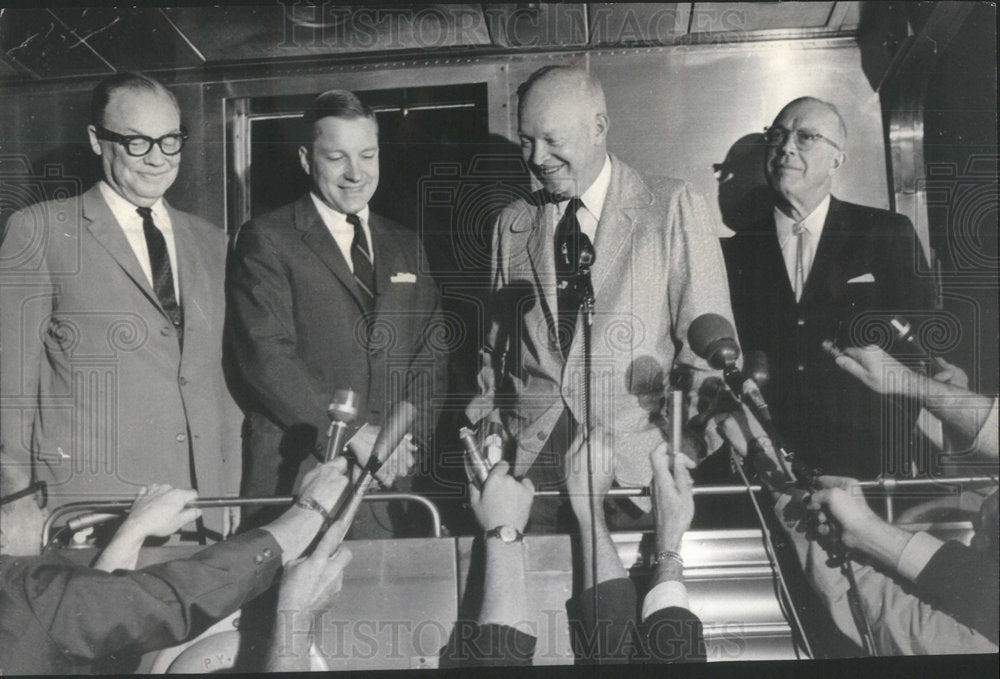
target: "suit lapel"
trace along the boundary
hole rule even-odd
[[[612,272],[631,272],[633,268],[631,261],[633,255],[633,237],[636,226],[636,210],[647,208],[652,203],[652,195],[644,189],[644,184],[638,176],[626,176],[623,165],[612,155],[612,173],[595,236],[595,260],[591,272],[595,301],[599,305],[600,293]],[[581,313],[578,319],[568,357],[582,352],[584,339],[582,325],[584,321]],[[603,311],[614,311],[604,306]]]
[[[164,313],[154,292],[142,269],[138,260],[124,233],[100,192],[97,184],[82,196],[83,214],[87,228],[96,241],[103,247],[139,289],[154,305],[160,312]]]
[[[844,231],[841,221],[841,203],[831,196],[828,212],[809,274],[806,280],[800,304],[805,304],[820,293],[831,269],[836,263]]]
[[[612,171],[609,185],[595,236],[595,259],[592,270],[592,277],[596,298],[611,272],[629,270],[627,262],[623,264],[619,260],[632,258],[632,239],[635,228],[634,214],[636,209],[647,208],[653,199],[644,188],[638,177],[626,178],[621,163],[612,155]]]
[[[191,308],[188,304],[189,299],[207,299],[203,294],[203,281],[206,263],[202,261],[200,250],[195,242],[195,237],[188,216],[175,210],[164,201],[164,205],[169,213],[174,242],[178,270],[175,274],[178,278],[178,287],[180,291],[179,303],[187,320],[195,311],[203,315],[203,310]]]
[[[400,271],[392,271],[397,262],[401,260],[398,251],[398,245],[389,237],[387,229],[383,227],[383,218],[369,211],[369,218],[368,222],[372,243],[371,242],[374,262],[374,281],[375,309],[379,308],[389,289],[391,276]]]
[[[308,193],[296,202],[294,209],[294,219],[296,228],[302,232],[302,239],[307,247],[334,275],[354,299],[360,310],[365,311],[353,274],[339,248],[320,217]]]
[[[556,207],[553,203],[543,203],[538,209],[528,210],[516,219],[511,228],[514,232],[530,230],[526,245],[536,286],[542,291],[543,312],[547,321],[550,336],[555,337],[556,320],[558,305],[557,301],[553,235],[549,225],[555,219]],[[555,348],[557,355],[559,350]]]

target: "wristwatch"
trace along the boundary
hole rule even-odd
[[[485,532],[485,538],[499,538],[502,542],[507,543],[521,542],[524,536],[521,532],[512,526],[508,525],[502,525]]]

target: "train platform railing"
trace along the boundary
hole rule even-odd
[[[407,501],[427,510],[431,537],[350,541],[354,558],[345,571],[343,590],[324,618],[324,627],[315,644],[314,668],[332,670],[437,668],[438,656],[475,586],[469,587],[482,557],[474,536],[445,536],[442,531],[440,512],[429,499],[413,494],[384,492],[367,495],[366,502]],[[709,661],[791,659],[797,657],[791,631],[775,594],[774,575],[759,528],[721,528],[687,531],[682,546],[690,607],[703,622]],[[538,639],[534,663],[540,665],[571,664],[575,661],[567,603],[574,594],[574,538],[570,535],[529,535],[524,540],[528,620]],[[254,620],[237,613],[197,638],[144,658],[138,672],[214,671],[236,667],[242,644],[254,628]],[[922,491],[944,492],[997,482],[993,477],[971,476],[942,480],[912,479],[861,482],[866,492],[884,499],[890,514],[896,497],[912,497]],[[633,530],[614,533],[615,547],[642,597],[652,572],[648,565],[651,534]],[[53,512],[43,536],[50,543],[54,528],[70,516],[98,512],[125,513],[130,501],[67,504]],[[966,539],[973,531],[970,520],[920,522],[907,526],[914,530],[928,530],[942,538]],[[140,565],[188,556],[201,547],[192,544],[144,549]],[[214,498],[208,506],[288,505],[293,498]],[[731,496],[746,493],[746,486],[701,486],[694,490],[700,496]],[[614,489],[613,497],[634,497],[646,494],[642,489]],[[559,492],[541,491],[540,498],[557,498]],[[68,554],[83,561],[88,555],[67,549]]]

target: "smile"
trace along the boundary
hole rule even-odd
[[[563,167],[563,165],[556,165],[558,166],[547,167],[537,166],[537,170],[540,175],[545,176],[552,176],[558,173]]]

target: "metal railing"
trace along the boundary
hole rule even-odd
[[[52,510],[44,523],[41,534],[41,543],[43,549],[51,542],[52,529],[60,519],[72,513],[126,514],[134,503],[130,500],[110,500],[108,501],[87,501],[68,503]],[[283,506],[291,505],[297,498],[290,496],[267,498],[248,498],[222,497],[198,499],[187,504],[188,508],[252,507]],[[411,501],[421,506],[429,513],[432,524],[432,537],[442,537],[442,523],[439,510],[431,500],[423,496],[409,493],[388,492],[367,494],[362,502]],[[72,519],[65,524],[73,531]]]

